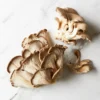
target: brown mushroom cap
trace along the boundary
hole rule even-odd
[[[43,46],[43,44],[38,40],[36,40],[31,42],[24,48],[27,49],[32,53],[34,53],[34,51],[39,51]]]
[[[31,53],[28,49],[24,49],[22,52],[22,56],[24,59],[27,58],[31,55]]]
[[[52,69],[52,79],[55,79],[56,78],[63,67],[63,58],[64,50],[68,47],[65,47],[60,45],[56,45],[52,47],[48,50],[48,52],[47,56],[43,59],[43,61],[41,65],[41,68],[49,69],[47,68]]]
[[[81,67],[82,68],[77,69],[77,72],[75,73],[86,73],[90,71],[90,66],[88,64]]]
[[[83,65],[90,64],[91,62],[91,60],[87,59],[83,60],[80,62],[81,67]]]
[[[49,55],[48,53],[47,55],[44,59],[42,63],[42,68],[55,68],[59,67],[59,68],[64,66],[62,66],[63,62],[63,58],[64,50],[68,47],[66,47],[59,45],[55,45],[55,46],[50,48],[48,51]]]
[[[62,67],[63,67],[63,58],[64,52],[67,47],[65,46],[60,45],[56,45],[54,46],[49,49],[49,53],[53,53],[56,54],[57,59],[56,63],[59,68]]]
[[[41,70],[37,71],[37,72],[33,77],[31,80],[31,82],[35,87],[43,85],[49,84],[53,81],[51,79],[51,75],[50,71],[46,70]]]
[[[78,14],[74,9],[70,8],[63,8],[57,7],[56,10],[60,15],[66,19],[68,19],[76,22],[79,21],[84,21],[82,17],[78,15]]]
[[[70,8],[63,8],[57,7],[56,11],[58,12],[60,16],[56,17],[57,24],[58,28],[58,33],[59,33],[56,38],[57,39],[67,43],[74,42],[75,44],[75,41],[81,39],[85,40],[89,40],[90,42],[90,39],[88,35],[86,34],[87,26],[85,22],[84,21],[84,20],[74,9]]]
[[[54,74],[52,76],[52,80],[54,81],[59,77],[61,72],[63,68],[61,66],[60,68],[56,70]]]
[[[81,73],[86,73],[90,71],[91,69],[91,61],[88,59],[82,60],[81,62],[81,54],[79,50],[75,50],[74,52],[77,57],[76,62],[73,64],[68,64],[69,69],[75,73],[81,74],[79,73],[83,74]]]
[[[28,38],[24,38],[23,43],[22,41],[22,46],[23,48],[27,48],[27,46],[29,43],[33,43],[31,42],[33,41],[39,40],[43,45],[43,46],[48,45],[50,46],[50,41],[48,39],[48,33],[46,29],[42,30],[38,33],[36,34],[31,34]]]
[[[49,47],[47,46],[49,45],[46,46],[39,51],[39,58],[41,62],[42,62],[45,56],[46,55],[47,55]]]
[[[13,58],[12,58],[8,65],[7,70],[9,73],[10,73],[17,69],[21,66],[20,64],[23,59],[23,57],[21,56],[17,56]]]
[[[56,63],[56,59],[57,59],[55,54],[53,53],[49,54],[48,53],[46,57],[45,57],[41,66],[41,68],[46,68],[44,69],[49,68],[56,68],[57,67],[55,63]]]
[[[38,52],[34,52],[34,54],[32,54],[27,58],[25,60],[22,65],[22,69],[23,69],[28,72],[34,75],[37,71],[38,70],[41,68],[41,63],[39,59],[39,52],[37,51]]]
[[[65,14],[66,12],[76,14],[78,15],[78,12],[72,8],[70,8],[68,7],[63,9],[63,8],[58,7],[57,6],[56,11],[62,12],[61,13]]]
[[[52,44],[49,38],[48,33],[46,29],[42,30],[36,34],[32,34],[28,36],[30,37],[24,38],[24,39],[22,43],[22,46],[24,49],[22,53],[22,55],[24,58],[29,56],[29,55],[34,53],[34,51],[38,51],[42,50],[43,52],[43,49],[46,49],[52,45]],[[41,58],[42,56],[42,52],[40,55],[40,59],[43,59]]]
[[[11,75],[10,79],[12,86],[18,87],[22,87],[33,88],[33,85],[31,83],[31,78],[34,76],[26,71],[20,70],[21,69],[18,70],[14,70],[12,74]]]

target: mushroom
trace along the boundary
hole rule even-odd
[[[86,73],[90,71],[92,67],[91,64],[91,60],[87,59],[81,61],[81,56],[80,58],[81,54],[79,50],[75,50],[74,53],[77,58],[75,63],[74,61],[73,65],[72,63],[68,63],[67,65],[70,70],[75,73]]]
[[[63,58],[64,50],[67,48],[60,45],[56,45],[48,49],[48,51],[45,56],[41,63],[41,70],[37,71],[33,77],[31,81],[33,85],[37,87],[38,86],[49,84],[55,81],[60,72],[63,67],[62,64],[63,66],[62,62],[63,64]],[[58,62],[59,60],[59,64]]]
[[[46,46],[40,50],[39,53],[39,58],[41,62],[42,62],[45,56],[46,55],[47,55],[49,48],[50,47]]]
[[[27,58],[23,61],[22,65],[22,69],[34,75],[41,67],[41,63],[39,57],[39,51],[35,52],[32,54]]]
[[[24,49],[22,53],[22,55],[25,59],[25,57],[29,57],[30,55],[31,54],[32,54],[36,51],[41,51],[39,50],[47,48],[51,46],[52,46],[52,44],[48,35],[48,33],[46,29],[42,30],[40,32],[29,35],[29,37],[25,38],[24,39],[22,42],[22,46]]]
[[[32,41],[25,46],[25,49],[27,49],[32,53],[34,53],[34,51],[39,51],[42,47],[43,49],[43,45],[42,42],[38,41],[40,40],[35,40],[33,41]]]
[[[37,72],[33,77],[31,80],[31,83],[36,87],[49,84],[52,83],[51,74],[52,73],[48,70],[41,70],[37,71]]]
[[[19,68],[21,65],[20,66],[22,59],[23,61],[23,57],[21,56],[14,56],[16,57],[12,58],[8,65],[7,70],[9,73],[10,73]]]
[[[12,85],[12,86],[19,87],[23,87],[31,88],[35,87],[31,84],[31,80],[33,76],[33,75],[24,70],[18,69],[16,71],[15,69],[11,75],[10,80],[10,81]]]
[[[56,69],[57,65],[56,67],[56,61],[57,57],[56,59],[56,54],[52,53],[51,54],[47,54],[42,63],[41,69],[42,68],[46,68],[44,69],[49,68],[51,68]]]
[[[17,57],[13,58],[13,59],[9,65],[11,67],[8,67],[11,73],[11,77],[10,79],[12,86],[19,87],[27,87],[31,88],[40,86],[50,84],[55,81],[60,74],[61,70],[63,67],[63,58],[64,52],[66,48],[67,47],[65,47],[61,45],[56,45],[52,47],[48,47],[48,45],[38,51],[36,49],[33,49],[37,51],[32,52],[34,53],[29,52],[32,51],[28,49],[24,49],[22,53],[22,56],[18,56],[18,59]],[[12,65],[15,65],[13,68]],[[38,41],[40,40],[35,40]],[[30,45],[29,43],[28,45]]]
[[[65,46],[59,45],[55,45],[55,46],[50,48],[49,51],[49,53],[53,53],[56,54],[57,60],[57,62],[56,63],[59,68],[62,67],[63,67],[63,58],[64,52],[67,47]]]
[[[27,58],[31,55],[31,53],[28,49],[24,49],[22,52],[22,56],[24,59]]]
[[[59,16],[57,17],[56,18],[58,29],[58,33],[56,39],[62,40],[64,42],[69,43],[74,41],[75,42],[77,40],[81,39],[85,39],[90,41],[89,37],[86,33],[87,27],[86,22],[85,24],[84,20],[74,9],[70,8],[63,8],[57,7],[56,11],[59,13]]]
[[[50,47],[51,43],[52,42],[50,42],[48,37],[48,33],[46,29],[45,29],[43,30],[42,30],[36,34],[32,34],[28,36],[30,37],[24,38],[24,40],[22,42],[22,46],[23,48],[27,48],[27,44],[28,46],[31,42],[32,44],[32,41],[37,41],[35,40],[39,41],[38,40],[44,45],[42,46],[49,45]]]
[[[60,45],[56,45],[52,47],[48,50],[48,53],[46,57],[44,59],[42,63],[41,68],[45,68],[46,69],[51,68],[52,70],[52,74],[53,72],[52,76],[52,80],[53,79],[56,77],[63,67],[63,58],[64,52],[67,47]]]

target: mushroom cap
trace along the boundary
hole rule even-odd
[[[82,68],[77,69],[77,73],[86,73],[90,71],[90,66],[88,64],[81,67]]]
[[[44,45],[42,46],[49,45],[50,47],[50,41],[48,39],[48,33],[46,29],[45,29],[43,30],[42,30],[36,34],[32,34],[28,36],[30,37],[24,38],[24,40],[22,42],[22,46],[23,48],[27,48],[27,45],[30,43],[32,43],[32,41],[39,41]]]
[[[54,68],[55,70],[57,66],[56,65],[56,59],[57,59],[55,54],[53,53],[49,54],[47,54],[47,55],[44,59],[42,63],[41,68],[46,68],[44,69],[50,68]]]
[[[75,22],[80,21],[84,21],[84,19],[80,16],[78,14],[74,9],[70,8],[63,8],[57,7],[56,10],[60,15],[66,19],[68,19]]]
[[[37,71],[37,72],[33,77],[31,80],[31,82],[36,88],[38,86],[50,84],[52,82],[51,78],[51,74],[50,71],[46,70],[41,70]]]
[[[12,74],[11,75],[10,79],[12,86],[18,87],[22,87],[33,88],[33,85],[31,83],[31,78],[34,76],[26,71],[24,71],[20,69],[17,70],[14,70]]]
[[[29,43],[28,44],[25,48],[26,49],[27,49],[32,53],[34,53],[34,51],[39,51],[43,46],[42,42],[38,41],[40,40],[36,40],[34,41],[33,41]]]
[[[21,62],[23,59],[23,57],[21,56],[14,56],[16,57],[12,58],[8,65],[7,70],[9,73],[10,73],[19,68],[20,66],[21,68]]]
[[[56,11],[58,12],[60,16],[56,17],[57,24],[58,28],[58,33],[56,39],[60,40],[66,43],[71,43],[69,42],[76,44],[75,40],[76,41],[80,39],[86,40],[90,41],[90,39],[88,35],[86,34],[87,26],[85,22],[84,21],[84,20],[74,9],[70,8],[63,8],[57,7]]]
[[[76,61],[72,64],[70,64],[72,63],[68,64],[69,69],[73,72],[79,74],[86,73],[90,71],[91,69],[91,60],[87,59],[81,60],[81,52],[79,50],[75,50],[74,53],[76,57],[77,55],[77,57]]]
[[[47,54],[49,49],[48,45],[46,46],[39,51],[39,58],[41,62],[42,62],[44,58]]]
[[[49,53],[53,53],[56,54],[57,60],[56,59],[56,64],[58,68],[63,67],[63,57],[65,49],[67,49],[67,47],[65,46],[60,45],[56,45],[54,46],[49,49]]]
[[[22,52],[22,56],[24,59],[27,58],[31,55],[31,53],[28,49],[24,49]]]
[[[38,70],[41,68],[41,63],[39,59],[39,52],[37,51],[38,52],[34,52],[34,54],[32,54],[27,58],[25,60],[22,65],[22,69],[23,69],[28,72],[34,75],[37,71]]]
[[[44,29],[42,30],[37,33],[32,34],[25,38],[24,39],[22,43],[22,46],[24,49],[22,53],[22,55],[24,58],[30,56],[31,53],[32,55],[35,51],[39,51],[42,50],[42,52],[44,48],[45,49],[51,46],[52,44],[49,37],[48,33],[46,29]],[[41,57],[40,59],[42,59]]]
[[[55,80],[57,76],[58,76],[60,72],[63,67],[63,58],[64,50],[68,47],[65,47],[61,45],[56,45],[52,47],[48,50],[48,53],[43,60],[42,65],[41,63],[41,68],[47,69],[51,69],[52,71],[52,79]]]
[[[56,10],[58,12],[60,12],[64,14],[67,13],[65,12],[70,13],[77,14],[78,16],[78,12],[74,9],[69,7],[62,9],[64,8],[57,7]]]

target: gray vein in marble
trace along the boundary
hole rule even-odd
[[[17,89],[19,90],[8,100],[14,100],[15,98],[19,93],[21,88]]]
[[[16,97],[18,93],[17,93],[13,96],[12,96],[10,100],[12,100]]]
[[[2,23],[6,23],[7,21],[11,19],[11,18],[14,14],[14,12],[12,12],[5,18],[4,19],[2,22]]]

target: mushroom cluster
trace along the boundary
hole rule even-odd
[[[74,43],[75,45],[76,41],[77,40],[82,39],[89,40],[90,42],[89,36],[86,34],[87,26],[84,20],[76,11],[77,10],[75,10],[71,8],[63,8],[57,7],[56,10],[58,14],[59,15],[55,18],[57,22],[57,29],[58,33],[56,39],[60,40],[66,43]]]
[[[63,45],[58,45],[52,46],[50,45],[50,41],[48,41],[47,36],[47,30],[43,30],[36,34],[32,34],[27,38],[24,39],[22,43],[23,51],[21,56],[17,56],[12,59],[11,60],[8,65],[7,69],[9,73],[11,73],[10,81],[11,81],[12,86],[19,87],[26,87],[31,88],[40,86],[48,84],[50,84],[56,80],[63,67],[63,55],[66,48],[67,47],[61,46]]]
[[[7,70],[11,75],[10,77],[10,81],[12,85],[12,86],[19,87],[25,87],[30,88],[37,87],[45,85],[50,84],[56,81],[56,80],[62,71],[63,67],[63,60],[64,52],[67,47],[62,45],[53,45],[49,38],[48,31],[45,29],[37,33],[32,34],[25,38],[24,39],[22,42],[22,48],[23,46],[22,54],[14,57],[15,58],[12,58],[8,65]],[[86,34],[87,26],[83,19],[74,9],[70,8],[63,8],[57,7],[56,11],[60,14],[59,15],[56,19],[58,27],[58,33],[57,39],[61,40],[64,42],[69,43],[73,43],[75,44],[77,40],[82,39],[89,40],[90,42],[89,36]],[[87,73],[92,68],[91,66],[91,62],[89,59],[81,60],[81,54],[79,50],[74,50],[74,54],[76,59],[77,57],[76,61],[72,62],[71,61],[67,62],[67,66],[72,72],[77,73]]]

